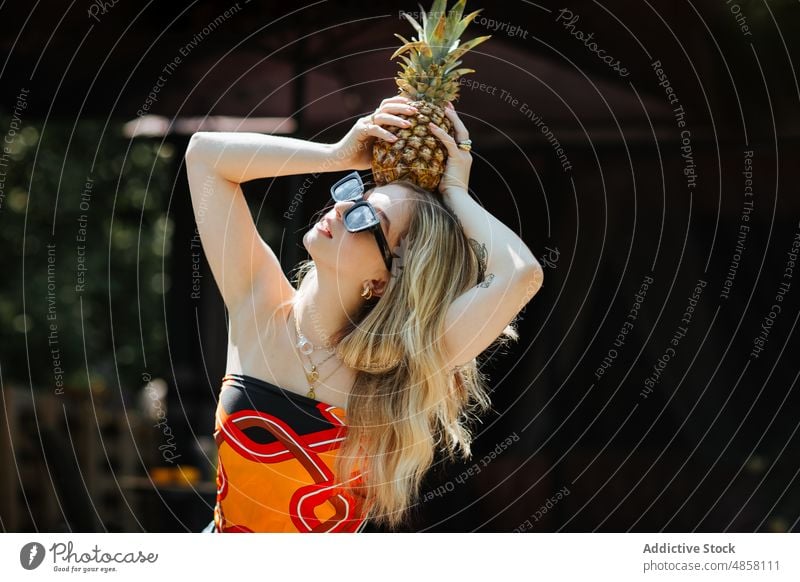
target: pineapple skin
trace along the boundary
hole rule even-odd
[[[428,123],[432,122],[454,137],[454,129],[441,106],[422,100],[418,100],[408,103],[417,108],[418,113],[414,115],[397,114],[397,116],[409,120],[412,125],[406,128],[394,126],[382,126],[398,138],[394,143],[381,139],[375,139],[372,150],[372,169],[374,182],[380,186],[399,179],[407,179],[431,192],[436,191],[443,175],[447,158],[446,147],[431,133]]]
[[[380,139],[373,141],[372,164],[374,180],[379,186],[403,177],[432,192],[438,188],[446,166],[447,150],[429,130],[428,123],[432,122],[454,137],[454,129],[443,108],[448,101],[455,101],[459,91],[459,78],[474,69],[459,68],[462,56],[491,37],[489,35],[477,37],[461,44],[460,37],[481,10],[463,16],[466,0],[457,0],[448,12],[447,8],[448,0],[434,0],[429,14],[422,10],[421,23],[405,13],[406,18],[415,30],[416,36],[410,41],[398,34],[394,35],[403,42],[390,59],[401,58],[401,72],[394,78],[402,96],[412,99],[419,113],[413,116],[399,115],[413,124],[408,128],[384,127],[399,138],[392,143]]]

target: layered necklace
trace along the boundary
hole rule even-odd
[[[296,315],[295,304],[292,304],[292,316],[294,320],[297,340],[295,345],[298,351],[305,357],[311,368],[307,368],[303,363],[304,370],[309,387],[307,396],[312,399],[316,399],[315,389],[317,384],[328,378],[341,367],[342,362],[331,372],[324,378],[320,380],[319,373],[319,367],[336,355],[336,347],[315,346],[307,337],[303,335],[300,329],[298,319]],[[319,362],[315,363],[311,358],[312,353],[320,350],[325,350],[331,353],[328,356]]]

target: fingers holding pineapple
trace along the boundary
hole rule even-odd
[[[386,123],[386,119],[376,119],[374,114],[370,115],[357,121],[357,126],[360,126],[358,136],[358,141],[365,146],[371,145],[375,138],[383,139],[389,141],[393,141],[397,138],[391,132],[383,128],[381,123]]]
[[[456,112],[452,104],[449,101],[445,109],[445,114],[453,124],[455,132],[455,139],[458,146],[471,145],[471,141],[469,138],[469,133],[464,124]],[[471,148],[462,148],[469,152]]]
[[[412,100],[409,98],[400,94],[387,98],[383,99],[380,104],[378,109],[380,109],[386,105],[395,103],[406,104],[410,103]]]
[[[472,161],[471,144],[468,131],[451,106],[445,108],[445,114],[453,125],[455,138],[437,125],[430,123],[429,127],[433,135],[442,142],[448,154],[444,172],[438,186],[439,191],[444,195],[453,190],[468,190],[469,175]]]
[[[359,118],[350,130],[334,147],[336,158],[342,162],[346,169],[363,170],[370,167],[372,145],[378,140],[383,140],[392,143],[398,140],[396,136],[383,126],[396,126],[402,128],[408,127],[408,122],[398,115],[415,115],[416,109],[408,104],[408,99],[400,96],[396,96],[382,101],[380,106],[370,115]]]
[[[411,126],[411,122],[398,115],[412,116],[418,114],[418,109],[409,103],[409,99],[400,96],[396,96],[393,101],[384,100],[381,105],[369,118],[371,123],[381,125],[391,125],[402,128],[406,128]],[[395,137],[392,133],[392,137]]]

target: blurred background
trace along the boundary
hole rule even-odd
[[[545,268],[545,285],[519,317],[520,341],[481,359],[492,389],[493,411],[476,424],[472,460],[437,464],[424,484],[410,531],[797,531],[800,516],[797,357],[800,128],[798,71],[800,11],[797,1],[593,2],[469,1],[467,9],[484,9],[464,36],[493,35],[463,61],[477,72],[465,78],[456,107],[472,132],[474,160],[471,185],[478,200],[523,238]],[[258,131],[333,143],[395,90],[394,33],[413,34],[401,12],[419,12],[414,2],[122,2],[3,3],[0,12],[7,31],[0,39],[0,235],[3,251],[0,289],[0,528],[4,531],[198,531],[212,519],[215,489],[214,409],[226,362],[226,313],[197,238],[182,158],[195,130]],[[300,239],[340,173],[250,181],[243,188],[262,234],[289,272],[305,255]]]

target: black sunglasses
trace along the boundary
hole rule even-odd
[[[363,196],[365,190],[363,182],[358,172],[352,172],[335,183],[330,189],[332,197],[335,201],[355,201],[355,204],[346,210],[343,216],[344,225],[348,231],[354,233],[369,230],[373,232],[387,268],[391,272],[392,268],[393,256],[383,232],[378,214],[374,208]]]

